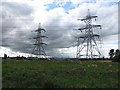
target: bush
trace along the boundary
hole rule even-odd
[[[113,62],[120,62],[120,54],[119,54],[115,56],[113,60]]]

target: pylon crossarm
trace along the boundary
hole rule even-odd
[[[49,38],[45,36],[37,36],[39,37],[35,37],[32,39],[37,39],[43,37],[41,38],[46,38],[44,37]]]
[[[42,31],[46,32],[46,30],[41,28]]]
[[[43,44],[48,45],[46,43],[36,43],[32,45],[41,45]]]
[[[85,27],[77,29],[81,31],[83,30],[91,28],[95,28],[100,27],[101,30],[101,25],[92,25],[89,27],[87,26]]]
[[[43,38],[49,38],[46,36],[40,36]]]
[[[101,35],[95,34],[93,34],[92,37],[99,37]]]
[[[80,28],[77,30],[84,30],[89,28],[87,27],[82,27],[84,28]]]
[[[101,30],[101,25],[92,25],[92,28],[95,28],[100,27]]]
[[[46,32],[46,30],[41,28],[38,29],[34,31],[36,32],[40,32],[42,31]]]
[[[79,20],[83,21],[95,18],[97,18],[97,16],[86,16],[86,18],[82,19],[76,19]]]

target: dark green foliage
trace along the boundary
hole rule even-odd
[[[7,54],[4,54],[4,59],[7,59]]]
[[[120,50],[118,48],[115,53],[115,55],[113,61],[114,62],[120,62]]]
[[[116,62],[103,62],[85,61],[45,61],[41,61],[23,60],[16,60],[6,61],[6,60],[1,63],[3,63],[2,66],[3,72],[2,70],[3,76],[2,80],[3,84],[3,88],[97,88],[113,88],[118,87],[118,63]]]
[[[115,56],[113,60],[113,62],[120,62],[120,54],[116,56]]]
[[[114,49],[111,49],[109,52],[110,59],[113,59],[114,55]]]

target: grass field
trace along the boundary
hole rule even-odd
[[[2,70],[3,68],[2,75],[3,75],[2,80],[3,78],[2,82],[3,88],[117,88],[118,86],[118,63],[116,62],[103,62],[87,61],[89,62],[81,61],[83,62],[77,61],[42,61],[24,60],[15,60],[9,61],[7,60],[2,62]]]

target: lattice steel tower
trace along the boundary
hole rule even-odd
[[[78,42],[77,47],[77,53],[76,58],[81,58],[81,56],[85,56],[85,58],[92,58],[99,57],[100,58],[102,54],[101,55],[100,49],[97,42],[100,41],[100,35],[96,34],[94,34],[94,32],[93,28],[95,28],[99,27],[101,30],[101,25],[94,25],[93,26],[92,21],[94,18],[96,22],[96,20],[97,16],[91,16],[89,11],[88,9],[88,14],[85,18],[81,19],[77,19],[83,21],[84,21],[86,25],[85,27],[77,29],[77,30],[81,31],[82,35],[78,37],[78,39],[77,44]]]
[[[35,43],[33,44],[34,46],[32,53],[33,54],[37,56],[39,58],[47,58],[43,44],[44,45],[48,45],[45,43],[43,43],[43,38],[47,37],[42,35],[42,31],[46,32],[45,31],[45,29],[41,28],[41,24],[39,23],[38,29],[34,31],[37,33],[36,37],[32,38],[35,39]]]

